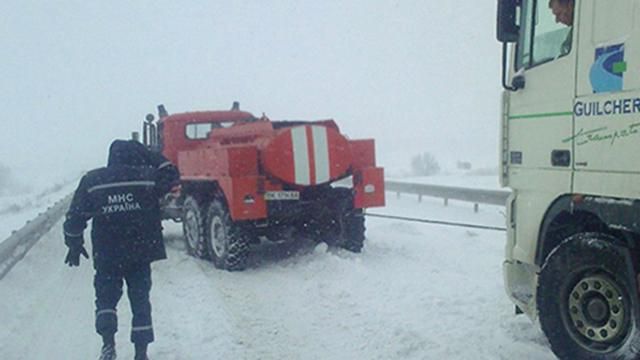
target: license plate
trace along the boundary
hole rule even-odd
[[[265,193],[265,200],[269,201],[280,200],[299,200],[300,196],[299,191],[269,191]]]

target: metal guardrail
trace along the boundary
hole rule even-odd
[[[16,263],[20,261],[39,239],[50,230],[52,226],[56,224],[68,209],[72,195],[69,195],[56,203],[34,219],[30,221],[20,229],[12,233],[12,235],[0,244],[0,280],[7,274]]]
[[[484,204],[505,206],[507,199],[510,194],[509,190],[494,190],[478,189],[437,185],[408,183],[395,181],[385,181],[385,189],[389,192],[396,192],[398,196],[402,193],[413,194],[417,195],[420,202],[423,196],[442,198],[446,207],[449,199],[474,203],[474,211],[478,212],[478,204]]]

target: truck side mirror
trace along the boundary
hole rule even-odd
[[[519,27],[517,24],[517,9],[520,4],[520,0],[498,0],[497,13],[497,40],[504,43],[508,43],[517,42],[519,35]]]
[[[154,123],[153,125],[154,117],[152,114],[147,114],[145,118],[145,122],[143,124],[143,144],[148,147],[153,147],[157,142],[157,135],[156,126]]]
[[[518,91],[516,90],[524,89],[526,83],[524,75],[520,74],[513,77],[511,85],[513,91]]]

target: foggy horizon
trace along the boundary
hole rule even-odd
[[[190,2],[176,4],[168,1],[127,3],[122,1],[103,3],[4,1],[0,8],[7,18],[0,30],[5,55],[0,60],[1,92],[6,125],[0,139],[0,165],[11,169],[12,176],[24,182],[43,172],[52,176],[65,176],[105,164],[108,145],[114,138],[129,138],[132,131],[140,131],[145,114],[155,113],[157,104],[165,104],[169,113],[229,109],[233,101],[239,101],[242,109],[259,117],[263,112],[272,119],[334,119],[349,138],[375,138],[378,163],[393,172],[409,168],[412,155],[431,152],[446,167],[458,160],[469,161],[476,167],[497,167],[500,78],[500,46],[495,39],[495,4],[479,8],[471,4],[416,1],[330,1],[319,3],[282,1]]]

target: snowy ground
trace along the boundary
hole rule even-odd
[[[265,246],[258,248],[247,271],[234,273],[216,270],[209,263],[191,258],[184,254],[180,225],[165,223],[169,260],[154,263],[152,299],[157,342],[150,347],[151,359],[538,359],[553,359],[543,335],[526,317],[513,315],[513,307],[503,291],[501,268],[505,233],[368,218],[367,244],[362,254],[328,251],[324,245],[315,246],[307,242],[296,245]],[[78,268],[69,269],[63,265],[65,250],[58,223],[0,283],[0,320],[0,359],[95,359],[100,343],[93,331],[93,307],[92,268],[86,261]],[[502,208],[483,206],[476,215],[470,204],[451,202],[445,208],[440,200],[424,200],[421,204],[413,197],[388,194],[388,206],[376,212],[493,225],[503,225]],[[132,358],[132,350],[128,342],[130,312],[124,298],[119,307],[120,323],[117,338],[120,358]]]

